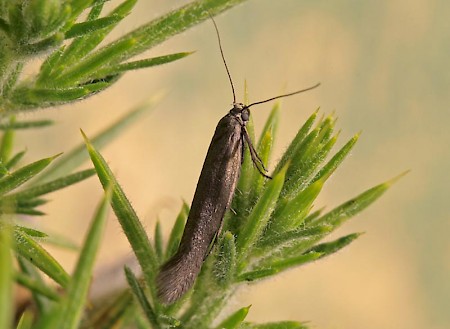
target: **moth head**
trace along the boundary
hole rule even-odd
[[[230,111],[231,114],[235,116],[240,116],[241,119],[244,123],[248,121],[250,116],[250,112],[249,107],[241,103],[235,103],[234,102],[233,107]]]

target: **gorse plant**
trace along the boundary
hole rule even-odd
[[[326,181],[349,153],[358,139],[357,134],[339,150],[329,157],[338,137],[334,131],[335,119],[331,116],[318,119],[316,110],[301,128],[272,173],[273,180],[265,180],[253,166],[247,149],[232,207],[233,211],[227,212],[223,229],[205,262],[193,289],[180,300],[168,307],[157,300],[155,278],[161,265],[176,252],[189,210],[188,204],[183,204],[167,242],[163,239],[160,223],[156,224],[154,237],[150,239],[116,179],[98,150],[149,110],[152,103],[131,111],[90,140],[83,134],[85,142],[66,154],[51,156],[19,167],[26,151],[14,152],[14,137],[17,130],[48,127],[53,121],[20,121],[20,112],[78,101],[106,89],[128,71],[168,63],[188,56],[191,52],[183,52],[135,61],[130,59],[207,18],[234,6],[244,0],[211,0],[195,1],[146,24],[108,44],[102,45],[104,39],[131,11],[137,0],[124,0],[108,13],[102,9],[106,0],[0,0],[0,127],[3,131],[0,151],[0,328],[40,329],[113,328],[305,328],[303,323],[289,321],[265,324],[255,324],[244,321],[250,307],[240,308],[218,324],[218,317],[230,297],[241,284],[266,278],[288,269],[314,261],[336,252],[356,239],[360,234],[350,234],[330,242],[320,242],[344,222],[365,208],[385,192],[394,180],[376,186],[324,214],[312,210],[313,204]],[[69,274],[41,244],[53,242],[51,235],[22,225],[20,215],[41,216],[39,207],[47,202],[45,195],[86,179],[96,174],[106,192],[93,218],[73,273]],[[101,307],[90,308],[87,296],[95,258],[106,221],[108,204],[112,207],[128,239],[142,270],[142,277],[137,278],[129,268],[124,269],[129,286]],[[257,150],[264,163],[268,163],[272,151],[280,108],[276,104],[257,143]],[[18,321],[14,321],[13,286],[16,282],[31,291],[34,306],[17,313]],[[40,70],[34,75],[21,76],[24,66],[35,57],[43,59]],[[89,156],[95,168],[75,171]],[[46,274],[54,283],[48,285],[41,275]],[[254,140],[253,127],[251,121],[247,129]]]

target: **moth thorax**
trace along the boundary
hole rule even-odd
[[[231,114],[235,116],[239,116],[243,122],[247,122],[249,119],[250,115],[250,111],[248,107],[241,103],[235,103],[234,102],[233,107],[230,111]]]

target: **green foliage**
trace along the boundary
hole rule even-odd
[[[134,30],[116,40],[104,45],[100,45],[105,38],[132,10],[138,0],[125,0],[109,12],[103,14],[104,0],[74,0],[68,1],[48,0],[21,0],[9,1],[3,0],[0,4],[0,44],[2,51],[0,58],[0,108],[2,112],[16,112],[68,103],[89,97],[111,86],[127,71],[168,63],[185,57],[192,52],[182,52],[136,61],[128,60],[157,45],[171,37],[209,18],[208,13],[215,15],[245,0],[199,0],[188,4]],[[47,52],[51,52],[41,66],[39,73],[26,79],[20,79],[24,64],[30,59]],[[79,15],[87,11],[85,17]]]
[[[245,0],[196,0],[140,27],[109,43],[103,42],[109,34],[130,12],[138,0],[121,0],[110,12],[104,13],[105,0],[0,0],[0,128],[3,132],[0,145],[0,328],[36,329],[113,328],[275,328],[307,328],[303,323],[290,321],[261,324],[244,322],[251,306],[241,308],[231,313],[218,324],[217,320],[228,300],[240,285],[265,278],[335,253],[359,237],[360,233],[351,234],[323,243],[325,237],[376,200],[395,182],[396,178],[372,188],[324,214],[312,207],[325,183],[353,148],[359,135],[352,138],[331,157],[338,135],[334,132],[335,118],[330,116],[317,120],[317,111],[305,122],[273,171],[271,181],[262,177],[254,167],[246,149],[238,187],[232,203],[233,212],[227,212],[222,231],[205,262],[193,289],[173,305],[163,305],[157,300],[155,279],[160,266],[176,252],[189,214],[189,206],[183,202],[167,242],[164,243],[161,224],[157,222],[152,242],[116,178],[99,151],[150,110],[159,97],[154,97],[147,103],[132,110],[89,140],[83,132],[84,141],[65,154],[47,157],[22,164],[26,151],[14,151],[15,134],[21,129],[40,129],[53,125],[52,120],[24,121],[20,119],[20,112],[74,102],[91,96],[109,87],[128,71],[156,66],[182,59],[192,53],[185,51],[139,60],[132,58],[197,24],[240,3]],[[74,249],[69,241],[24,225],[19,215],[39,216],[44,214],[39,207],[48,202],[46,195],[87,179],[96,174],[106,192],[92,220],[73,273],[68,273],[44,246],[47,242]],[[87,297],[94,264],[105,225],[110,203],[142,269],[142,277],[137,277],[129,268],[125,268],[125,275],[130,289],[117,293],[101,307],[91,310]],[[267,121],[257,144],[257,151],[266,165],[270,161],[279,119],[279,107],[277,103]],[[13,286],[14,282],[31,291],[34,308],[25,309],[18,317],[18,322],[13,324]],[[39,72],[25,77],[21,75],[30,59],[43,59]],[[90,158],[94,169],[77,169]],[[254,141],[253,125],[251,120],[248,126],[249,134]],[[44,280],[43,273],[52,281]]]

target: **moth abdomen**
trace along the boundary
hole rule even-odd
[[[202,263],[198,261],[200,255],[195,255],[196,251],[186,252],[182,250],[178,250],[176,254],[162,267],[156,281],[157,281],[157,293],[160,301],[165,304],[171,304],[177,300],[186,293],[186,292],[193,284],[200,271]]]

